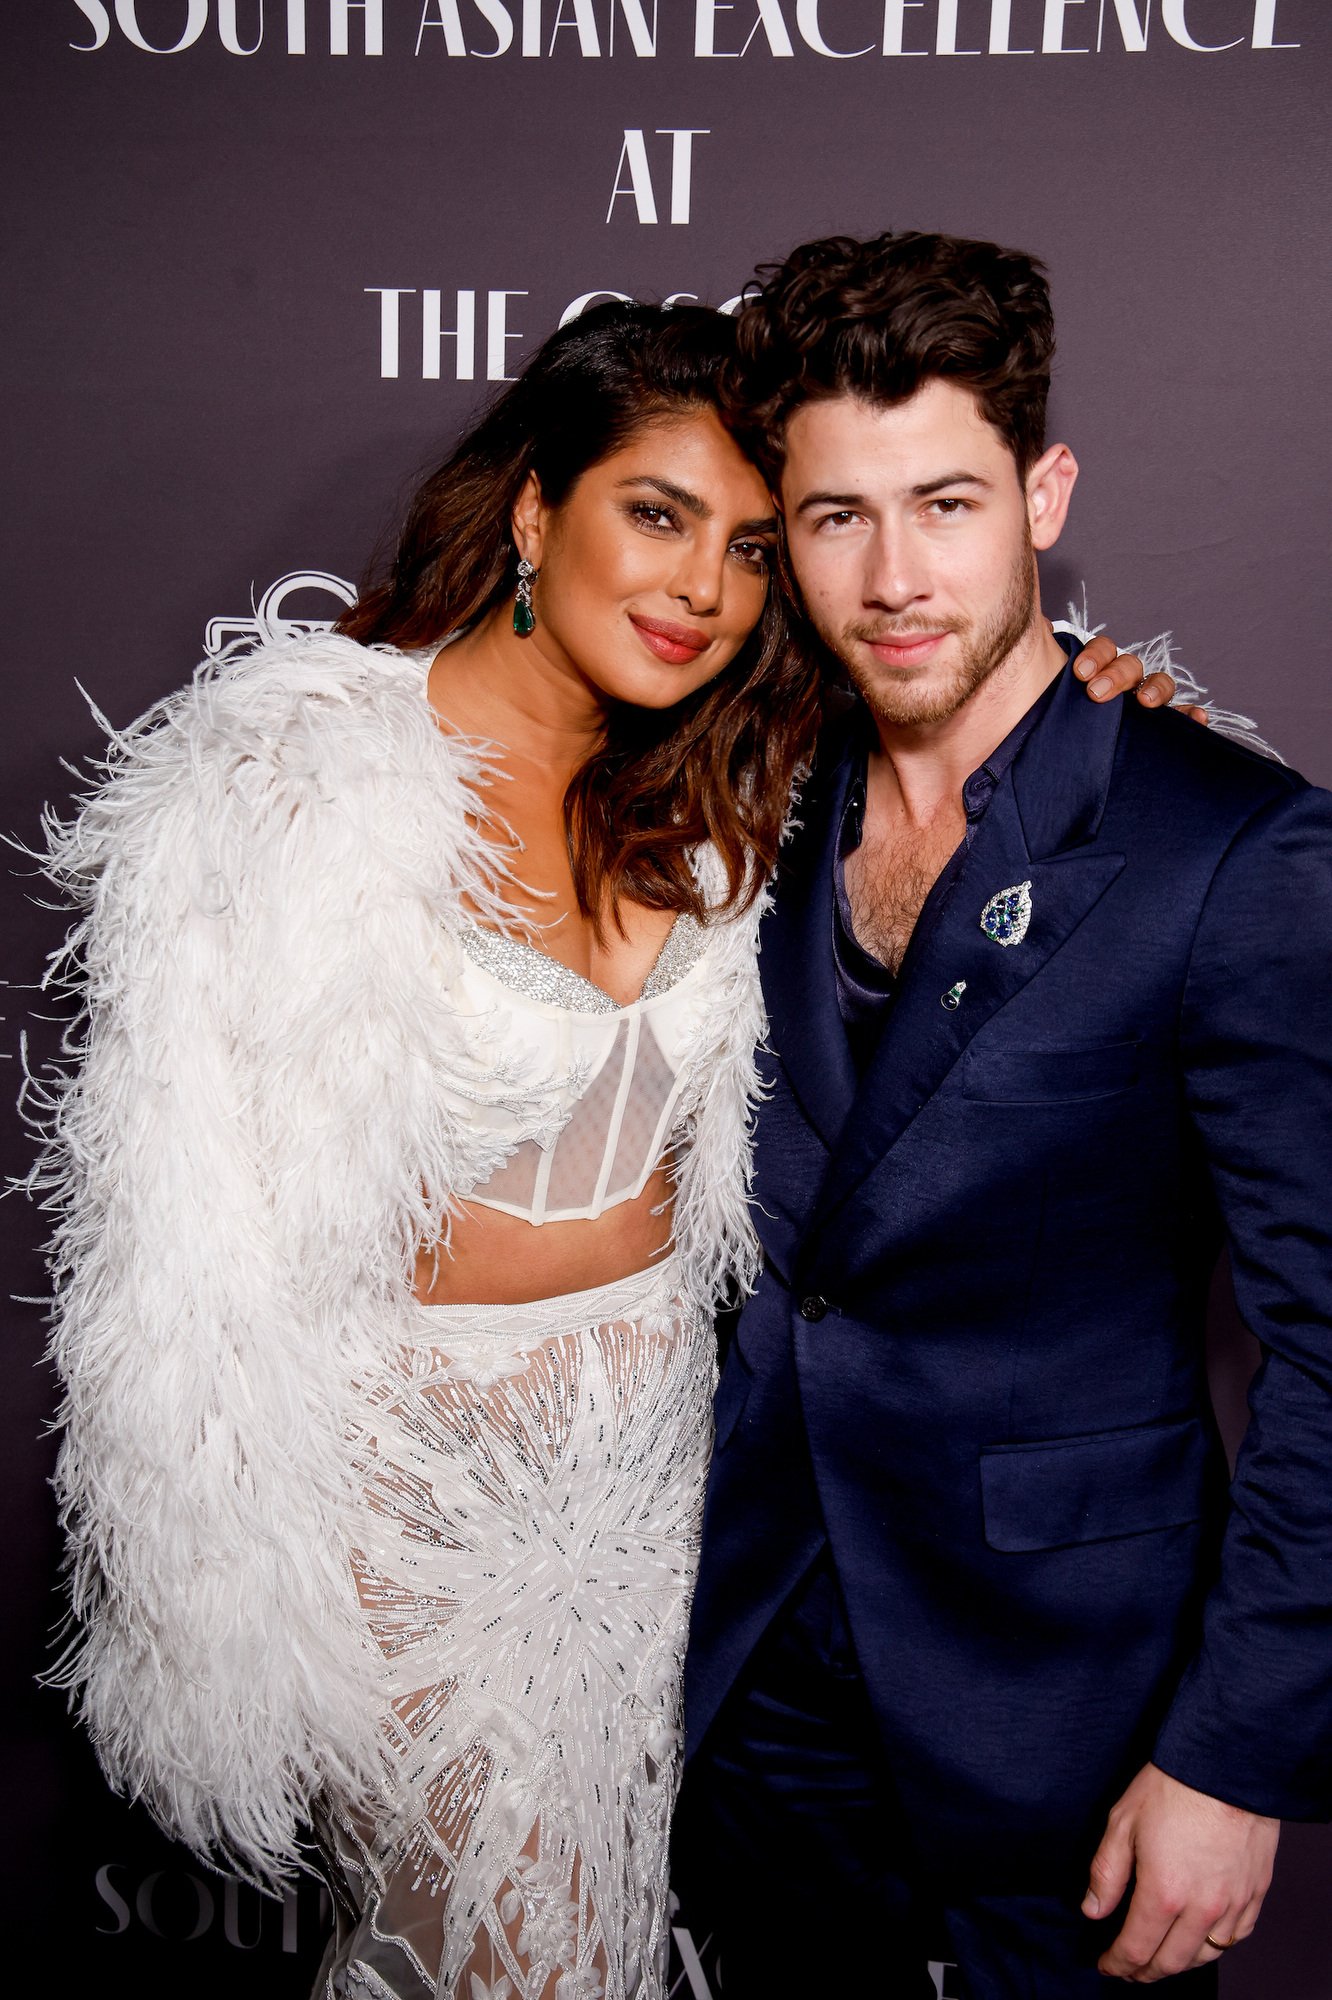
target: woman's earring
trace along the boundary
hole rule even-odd
[[[539,570],[525,557],[520,557],[518,565],[518,579],[512,615],[513,630],[518,636],[527,637],[535,630],[536,621],[532,606],[532,587]]]

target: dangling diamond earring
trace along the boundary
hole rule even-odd
[[[518,636],[527,637],[535,630],[536,621],[532,606],[532,585],[539,571],[526,557],[520,557],[518,565],[518,579],[512,615],[513,630]]]

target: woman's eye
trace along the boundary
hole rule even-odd
[[[731,553],[742,565],[759,573],[765,573],[771,566],[773,551],[770,544],[757,541],[740,541],[731,544]]]
[[[636,522],[650,533],[667,533],[676,525],[674,512],[668,507],[657,503],[639,502],[633,504],[630,511]]]

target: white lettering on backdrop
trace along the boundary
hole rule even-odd
[[[1084,55],[1176,49],[1199,55],[1299,49],[1287,35],[1294,0],[672,0],[664,20],[679,38],[672,53],[702,60],[736,60],[751,55],[785,60],[804,54],[833,61],[880,58]],[[174,0],[68,0],[91,31],[91,39],[67,43],[77,53],[97,52],[117,40],[147,55],[174,56],[214,41],[231,55],[281,54],[380,57],[387,53],[492,61],[503,57],[596,60],[621,54],[649,60],[660,52],[660,0]]]
[[[485,324],[485,379],[496,382],[513,379],[506,367],[507,343],[529,338],[526,332],[512,328],[509,301],[529,296],[525,289],[479,291],[475,288],[376,286],[363,287],[366,295],[379,298],[379,378],[393,380],[403,376],[405,355],[409,379],[471,381],[478,379],[478,327]],[[607,285],[578,295],[562,310],[555,323],[565,325],[594,303],[614,299],[630,302],[632,293]],[[682,290],[670,293],[661,302],[666,305],[699,301],[700,293]],[[730,315],[741,305],[741,292],[719,303],[717,309]],[[419,378],[410,374],[420,353]],[[552,329],[548,324],[540,332],[541,339]]]
[[[614,214],[616,201],[623,198],[634,201],[639,224],[654,225],[658,222],[658,209],[643,129],[625,129],[606,219],[609,224]],[[669,218],[671,224],[687,225],[690,220],[692,177],[692,144],[694,137],[709,136],[708,128],[656,128],[655,136],[672,140],[669,174],[670,191]],[[629,178],[627,185],[623,178],[627,170]]]

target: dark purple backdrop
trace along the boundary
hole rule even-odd
[[[1326,130],[1332,12],[1326,0],[754,0],[120,0],[22,0],[6,9],[12,323],[9,647],[3,825],[32,840],[41,802],[68,796],[60,759],[87,753],[97,737],[75,679],[114,722],[125,722],[191,670],[211,620],[241,621],[280,576],[314,572],[355,579],[414,473],[442,451],[502,366],[513,370],[575,300],[598,290],[728,301],[758,261],[813,233],[921,226],[996,237],[1040,252],[1051,268],[1061,338],[1053,423],[1084,466],[1071,526],[1046,575],[1053,610],[1085,582],[1092,614],[1125,640],[1173,627],[1184,658],[1313,778],[1332,783],[1332,721],[1315,626],[1314,573],[1326,547],[1324,387]],[[285,1911],[205,1876],[102,1790],[86,1749],[32,1678],[47,1649],[55,1558],[39,1311],[16,1302],[4,1354],[11,1446],[4,1469],[13,1637],[4,1652],[12,1903],[52,1964],[52,1991],[122,1977],[144,1993],[300,1995],[319,1939],[318,1893],[311,1884]],[[1260,1934],[1226,1965],[1225,2000],[1332,2000],[1324,1915],[1332,1835],[1293,1829]],[[40,1052],[55,1032],[29,990],[59,927],[19,874],[7,883],[10,1060],[25,1019]],[[1218,1394],[1231,1429],[1241,1420],[1246,1349],[1222,1285],[1215,1315]],[[0,1206],[13,1290],[38,1291],[37,1219],[15,1198]],[[708,1986],[683,1920],[677,1991],[702,1998]],[[337,606],[309,588],[284,598],[283,614],[328,617]],[[474,323],[473,374],[458,381],[459,345]],[[423,326],[464,329],[432,343],[423,373]]]

